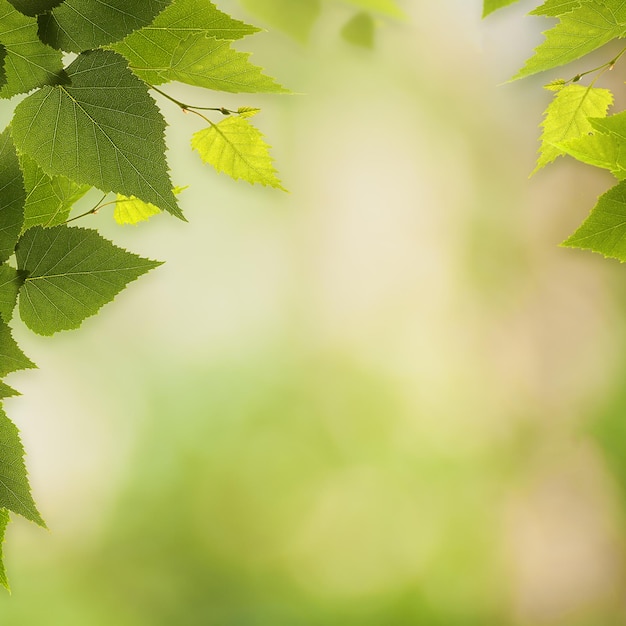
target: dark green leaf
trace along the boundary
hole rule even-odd
[[[164,121],[146,86],[129,70],[123,57],[112,51],[96,50],[79,55],[67,70],[72,84],[43,88],[22,101],[15,110],[12,130],[17,148],[32,158],[48,176],[61,175],[80,184],[91,185],[105,192],[111,191],[138,198],[182,218],[173,192],[165,156]]]
[[[41,86],[56,84],[64,79],[61,53],[42,43],[38,37],[38,31],[37,20],[26,16],[19,12],[6,0],[0,0],[0,42],[6,49],[6,57],[4,61],[4,67],[6,78],[6,83],[0,91],[0,97],[8,98],[20,93],[24,93]]]
[[[41,517],[32,498],[26,470],[23,459],[24,451],[17,428],[9,419],[2,408],[0,410],[0,507],[21,515],[45,528],[45,523]]]
[[[25,281],[19,295],[19,309],[21,318],[32,331],[44,335],[49,335],[62,330],[77,328],[86,318],[95,314],[103,305],[112,300],[126,285],[151,269],[158,266],[159,262],[143,258],[121,249],[102,237],[94,230],[58,226],[46,229],[37,226],[28,230],[19,241],[16,251],[18,268],[25,273]]]
[[[23,225],[24,215],[25,192],[23,179],[15,149],[8,128],[0,136],[0,188],[2,192],[0,196],[0,263],[4,262],[11,256]]]
[[[8,323],[11,319],[17,301],[17,297],[19,289],[23,283],[23,279],[14,267],[5,264],[0,265],[0,315],[4,321]]]
[[[0,320],[0,379],[8,374],[16,371],[37,367],[23,353],[13,338],[9,326],[2,320]]]
[[[22,13],[28,16],[35,16],[44,13],[61,4],[64,0],[9,0],[10,3],[18,10]]]
[[[0,381],[0,399],[9,398],[7,397],[21,396],[20,392],[17,391],[2,381]]]
[[[170,4],[172,0],[66,0],[58,7],[40,17],[40,36],[43,41],[55,48],[67,51],[79,52],[95,48],[121,40],[129,34],[151,23],[158,14]]]

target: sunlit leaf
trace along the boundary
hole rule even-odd
[[[233,116],[198,132],[192,137],[192,147],[197,150],[203,161],[211,165],[219,172],[223,172],[237,180],[242,179],[252,184],[257,183],[285,190],[277,176],[269,151],[269,147],[264,140],[262,133],[249,122],[245,117]]]

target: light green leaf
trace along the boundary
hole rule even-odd
[[[39,19],[40,28],[39,33],[42,41],[58,49],[77,53],[121,40],[129,34],[151,23],[159,13],[169,5],[172,0],[65,0],[61,5]]]
[[[24,211],[25,195],[23,179],[17,155],[8,128],[0,136],[0,188],[2,192],[0,196],[0,263],[6,261],[12,254],[21,230],[24,218]]]
[[[549,0],[529,13],[532,15],[541,15],[551,17],[558,17],[572,11],[573,10],[580,7],[583,0]]]
[[[134,225],[147,220],[154,215],[160,213],[160,209],[151,204],[144,202],[133,197],[129,198],[118,194],[114,212],[114,218],[117,223],[121,225]],[[188,187],[175,187],[173,191],[176,196]]]
[[[230,45],[229,41],[207,37],[200,33],[196,33],[179,42],[172,52],[162,50],[160,55],[151,56],[145,61],[131,60],[131,68],[142,80],[156,85],[171,81],[177,81],[209,89],[236,93],[245,92],[257,93],[261,92],[282,93],[287,91],[271,78],[263,74],[262,70],[248,61],[249,54],[236,51]]]
[[[95,50],[80,55],[67,69],[72,84],[43,88],[23,100],[16,109],[12,125],[13,136],[19,151],[28,154],[48,176],[62,175],[80,184],[91,185],[105,192],[114,192],[137,197],[182,218],[174,195],[165,158],[164,121],[146,86],[129,70],[123,57],[111,51]]]
[[[543,130],[541,138],[542,143],[539,152],[539,157],[534,173],[564,153],[557,145],[563,142],[584,135],[592,131],[593,127],[588,120],[589,117],[601,117],[606,116],[608,108],[613,102],[613,96],[609,90],[578,85],[574,84],[566,86],[557,91],[553,100],[545,112],[545,118],[542,124]]]
[[[9,98],[20,93],[24,93],[41,86],[55,84],[64,78],[61,53],[42,43],[38,36],[38,27],[36,18],[28,17],[19,12],[6,0],[0,0],[0,43],[6,48],[6,56],[4,60],[4,68],[6,76],[6,82],[0,91],[0,97]]]
[[[519,0],[484,0],[483,7],[483,17],[487,16],[496,10],[512,4]]]
[[[572,236],[563,242],[563,246],[586,249],[603,254],[605,257],[616,258],[623,262],[626,261],[626,181],[622,181],[599,198],[598,202],[588,217]]]
[[[615,38],[623,36],[626,31],[626,2],[615,3],[609,8],[600,0],[586,0],[580,6],[561,16],[560,22],[552,29],[545,32],[546,40],[537,47],[534,54],[513,79],[517,79],[569,63],[595,50]]]
[[[17,428],[9,419],[2,408],[0,408],[0,449],[2,453],[0,457],[0,507],[21,515],[27,519],[45,528],[45,524],[38,511],[32,497],[23,458],[24,452]]]
[[[198,132],[193,135],[192,146],[197,151],[204,162],[210,164],[219,172],[225,173],[236,180],[240,179],[245,180],[252,184],[258,183],[284,190],[278,178],[269,151],[269,147],[264,140],[262,133],[249,122],[245,117],[233,116]]]
[[[341,33],[343,38],[350,43],[357,46],[372,49],[374,46],[375,28],[376,28],[373,18],[370,14],[363,12],[356,15],[347,22],[342,29]]]
[[[283,31],[302,42],[308,41],[313,26],[321,13],[321,0],[267,0],[240,0],[244,7],[273,27]]]
[[[567,81],[564,79],[555,79],[544,86],[545,89],[551,91],[559,91],[567,85]]]
[[[25,273],[25,281],[19,295],[19,311],[22,319],[30,329],[39,334],[49,335],[62,330],[77,328],[86,318],[95,314],[105,304],[112,300],[127,284],[162,263],[140,257],[114,245],[93,230],[68,227],[62,225],[46,229],[36,226],[28,230],[19,241],[16,251],[18,269]]]
[[[47,227],[56,225],[66,221],[73,205],[89,191],[90,185],[80,185],[63,176],[48,176],[37,164],[34,160],[25,155],[21,155],[20,161],[26,192],[26,200],[24,210],[24,230],[36,225],[41,225]]]
[[[117,223],[121,225],[134,225],[140,222],[145,221],[154,215],[160,213],[160,209],[152,204],[143,202],[134,197],[129,198],[118,194],[114,214],[114,218]]]
[[[0,266],[0,315],[3,320],[8,323],[11,319],[17,300],[18,291],[23,283],[23,279],[15,269],[5,263]]]
[[[63,0],[8,0],[17,10],[26,15],[32,17],[44,13],[57,6],[60,5]]]
[[[599,133],[593,133],[563,142],[557,146],[562,152],[571,156],[584,163],[611,171],[619,180],[626,178],[626,170],[621,168],[618,164],[621,148],[620,144],[613,135],[607,135]]]
[[[616,164],[618,169],[626,169],[626,153],[624,149],[626,146],[626,111],[604,118],[588,118],[593,129],[603,134],[610,136],[617,145],[616,156]]]
[[[4,563],[3,545],[5,537],[6,529],[10,520],[8,510],[4,509],[0,509],[0,584],[10,592],[10,588]]]
[[[258,32],[258,29],[233,18],[218,10],[210,0],[176,0],[157,17],[153,23],[128,36],[122,41],[110,47],[127,58],[131,67],[143,68],[142,78],[153,84],[160,80],[158,70],[148,70],[148,66],[156,68],[168,67],[173,54],[181,42],[193,34],[202,35],[216,39],[233,40]]]

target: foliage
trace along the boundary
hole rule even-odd
[[[305,42],[310,38],[312,30],[320,17],[328,0],[254,0],[240,0],[244,7],[275,28],[282,30],[300,42]],[[405,15],[396,0],[347,0],[345,2],[357,10],[347,21],[341,29],[341,35],[348,42],[356,46],[372,48],[376,28],[380,22],[373,16],[378,16],[389,19],[402,19]]]
[[[535,172],[561,155],[569,155],[584,163],[608,170],[620,182],[601,197],[585,222],[563,245],[588,249],[626,262],[626,186],[622,181],[626,178],[626,112],[615,112],[607,117],[608,110],[613,105],[613,95],[609,90],[595,86],[603,75],[616,66],[626,51],[624,47],[599,66],[589,69],[585,68],[567,79],[557,78],[547,84],[546,88],[554,93],[553,100],[545,112],[539,155]],[[609,43],[626,37],[626,3],[620,0],[547,0],[531,12],[532,15],[558,19],[556,24],[544,33],[545,39],[513,79],[518,79],[560,67],[582,58]],[[517,0],[484,0],[484,16]],[[580,81],[588,77],[592,78],[587,86]]]
[[[0,137],[0,378],[19,369],[35,367],[14,341],[9,325],[16,304],[22,321],[33,331],[43,336],[78,327],[138,277],[161,264],[119,248],[92,229],[79,228],[69,223],[108,205],[115,206],[114,217],[119,224],[135,224],[163,211],[185,221],[167,163],[165,137],[166,122],[155,100],[161,97],[196,115],[203,125],[192,140],[202,159],[234,178],[282,189],[261,132],[249,120],[259,109],[195,106],[184,103],[157,87],[176,81],[216,91],[282,93],[288,91],[250,62],[248,54],[232,48],[232,42],[258,32],[257,28],[230,17],[206,0],[0,0],[0,97],[7,99],[19,94],[11,122]],[[18,430],[0,407],[0,582],[8,588],[1,549],[10,511],[41,525],[46,526],[31,496]],[[70,218],[74,205],[92,190],[104,195],[89,211]],[[18,394],[0,380],[0,399]],[[215,122],[211,116],[226,118]]]

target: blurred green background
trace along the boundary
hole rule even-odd
[[[211,95],[183,86],[171,92],[193,104],[262,106],[258,121],[270,143],[289,195],[232,181],[204,166],[188,146],[198,120],[161,101],[169,122],[169,157],[175,184],[191,186],[180,198],[190,225],[161,215],[138,227],[118,227],[106,211],[83,221],[135,252],[167,261],[79,330],[49,339],[34,337],[15,324],[20,343],[41,369],[10,379],[24,395],[6,402],[9,414],[22,429],[34,493],[51,533],[18,519],[10,526],[5,551],[14,595],[0,595],[0,623],[15,626],[454,626],[616,626],[626,623],[626,273],[618,263],[557,246],[582,220],[610,178],[565,160],[531,179],[540,118],[549,98],[541,77],[505,85],[539,40],[546,20],[521,17],[538,3],[525,0],[481,23],[479,0],[400,0],[405,19],[384,14],[390,3],[373,1],[374,48],[350,43],[340,33],[360,9],[340,0],[221,0],[220,8],[271,29],[238,46],[300,95],[283,97]],[[368,45],[372,21],[347,37]]]

